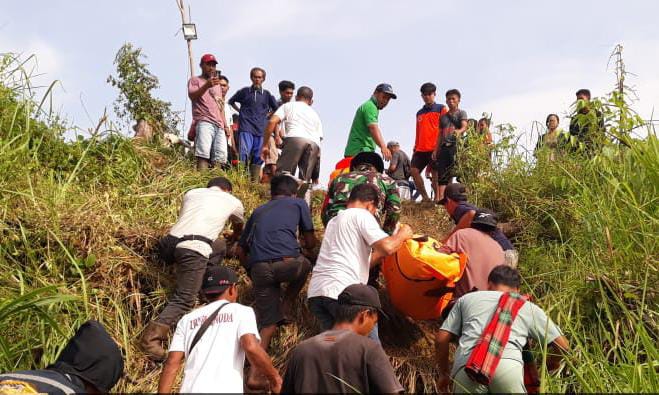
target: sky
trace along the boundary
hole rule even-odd
[[[187,0],[200,39],[192,42],[195,65],[202,53],[213,53],[220,62],[218,67],[230,80],[231,92],[249,84],[249,69],[255,65],[267,69],[265,88],[276,94],[278,81],[285,79],[314,89],[314,106],[322,120],[325,133],[322,149],[321,181],[325,179],[342,154],[356,107],[368,99],[378,82],[389,82],[399,96],[380,112],[380,126],[387,141],[396,139],[410,156],[415,134],[415,115],[422,105],[418,87],[429,80],[438,86],[438,102],[446,90],[457,87],[462,93],[461,107],[476,120],[486,113],[491,114],[494,124],[510,123],[517,126],[521,144],[532,147],[537,137],[533,121],[543,122],[549,112],[562,115],[561,126],[567,128],[566,116],[578,88],[589,87],[595,97],[611,91],[616,81],[608,59],[616,44],[623,44],[626,69],[636,75],[628,78],[640,99],[633,105],[644,119],[650,119],[659,103],[659,30],[656,25],[659,2],[649,1],[492,1],[282,0],[251,0],[231,1]],[[161,81],[155,96],[172,103],[174,110],[185,111],[186,131],[191,117],[186,91],[189,70],[186,45],[180,31],[180,15],[174,0],[52,1],[24,0],[4,3],[0,19],[0,53],[11,52],[36,56],[37,82],[46,85],[55,79],[60,82],[55,91],[55,108],[73,124],[85,130],[94,126],[106,107],[110,114],[117,91],[105,82],[112,72],[115,53],[126,41],[143,49],[149,68]]]

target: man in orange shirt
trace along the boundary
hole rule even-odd
[[[433,151],[435,151],[439,129],[439,118],[448,111],[444,105],[435,103],[436,87],[433,83],[427,82],[422,85],[420,89],[424,105],[417,113],[416,118],[416,136],[413,155],[411,161],[411,172],[415,185],[422,197],[423,201],[430,201],[421,173],[428,165],[431,169]],[[438,194],[437,170],[431,170],[431,184],[434,191],[434,200],[437,202],[443,197]]]

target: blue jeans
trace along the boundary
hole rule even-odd
[[[262,147],[263,137],[255,135],[249,132],[242,132],[242,130],[239,134],[239,160],[245,164],[250,163],[254,165],[259,165],[264,164],[260,157],[260,152]]]
[[[313,297],[308,299],[309,308],[312,313],[319,321],[322,331],[330,330],[333,327],[337,310],[339,305],[337,300],[323,296]],[[368,335],[369,338],[380,344],[378,329],[378,325],[376,324]]]
[[[218,126],[206,121],[199,121],[196,126],[195,151],[195,156],[201,158],[210,160],[211,163],[223,164],[227,163],[228,152],[227,149],[227,138],[224,130],[219,128]]]

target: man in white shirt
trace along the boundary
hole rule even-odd
[[[184,193],[179,219],[161,243],[161,253],[166,261],[174,261],[177,266],[176,290],[165,307],[156,320],[149,323],[143,332],[140,341],[140,348],[153,360],[164,360],[167,354],[161,343],[167,340],[170,328],[176,325],[179,319],[193,307],[202,284],[204,272],[209,264],[218,264],[223,257],[226,250],[226,244],[218,236],[228,220],[232,223],[233,232],[231,239],[235,241],[239,238],[244,222],[244,209],[242,203],[230,193],[232,189],[231,182],[222,176],[210,180],[205,188],[197,188]]]
[[[316,264],[313,269],[308,289],[308,300],[310,309],[319,321],[323,330],[329,330],[333,325],[338,304],[338,295],[348,286],[354,284],[364,284],[368,282],[370,268],[380,264],[383,257],[395,253],[401,245],[413,235],[412,229],[407,225],[401,224],[396,232],[391,237],[382,230],[374,215],[378,207],[379,193],[378,188],[371,184],[360,184],[351,191],[347,207],[330,220],[327,226]],[[369,337],[377,340],[377,326]]]
[[[312,108],[313,98],[313,92],[310,87],[302,86],[297,90],[296,101],[283,104],[271,117],[265,131],[264,142],[261,152],[262,158],[268,157],[270,148],[267,143],[279,124],[283,122],[285,126],[285,134],[281,153],[276,166],[278,172],[286,171],[294,175],[298,166],[300,170],[300,178],[307,182],[311,181],[312,174],[320,153],[320,146],[323,136],[322,124],[318,115]]]
[[[244,361],[246,356],[252,366],[264,373],[270,385],[270,389],[274,394],[280,391],[282,380],[269,357],[261,346],[254,312],[251,307],[236,303],[238,296],[238,275],[228,267],[208,267],[204,275],[202,289],[210,303],[183,316],[178,323],[161,376],[158,389],[159,393],[171,393],[173,383],[185,359],[184,376],[179,393],[242,393]]]

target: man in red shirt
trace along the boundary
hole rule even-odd
[[[439,131],[439,118],[446,113],[447,109],[444,105],[435,103],[436,87],[433,83],[427,82],[422,85],[420,89],[424,105],[417,113],[416,118],[416,136],[413,155],[411,161],[411,172],[415,185],[422,197],[423,201],[431,201],[426,191],[421,172],[432,163],[432,154],[436,147],[437,139]],[[435,192],[434,200],[437,201],[442,198],[438,193],[437,172],[432,169],[431,176],[431,185]]]

